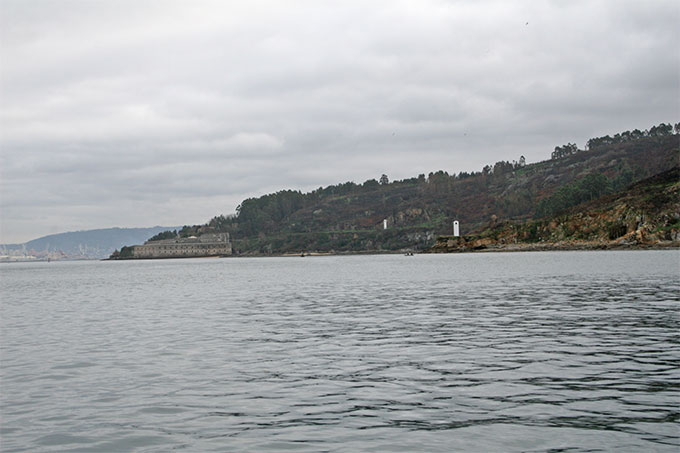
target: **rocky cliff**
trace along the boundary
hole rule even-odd
[[[625,191],[577,206],[559,216],[521,223],[499,222],[494,217],[484,230],[462,237],[440,236],[429,252],[438,253],[484,250],[529,250],[574,249],[640,248],[651,247],[680,247],[680,168],[676,167],[631,186]]]

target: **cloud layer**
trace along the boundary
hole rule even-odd
[[[546,160],[555,145],[633,128],[679,120],[680,7],[676,1],[461,1],[289,2],[155,1],[65,2],[2,0],[0,7],[0,170],[1,242],[21,242],[49,233],[98,227],[198,223],[220,213],[231,213],[243,198],[286,188],[305,190],[349,180],[359,182],[385,174],[396,180],[442,169],[452,172],[477,170],[487,163],[526,156],[529,161]]]

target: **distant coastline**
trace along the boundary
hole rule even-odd
[[[633,244],[680,242],[679,172],[677,166],[680,125],[661,124],[644,131],[635,130],[590,139],[583,150],[572,143],[555,147],[550,160],[528,164],[522,155],[518,161],[500,161],[477,172],[450,173],[439,171],[401,180],[390,180],[387,175],[358,184],[351,181],[303,193],[295,190],[285,190],[242,201],[234,215],[218,215],[205,224],[183,227],[182,234],[199,236],[202,231],[230,233],[233,243],[233,253],[237,256],[274,256],[297,255],[307,251],[335,254],[377,253],[388,251],[397,253],[433,251],[464,251],[468,249],[537,250],[636,248]],[[451,233],[456,221],[462,234],[472,235],[468,244],[442,247],[435,238]]]
[[[435,245],[432,249],[415,251],[407,250],[369,250],[313,252],[296,253],[292,252],[267,254],[250,252],[242,254],[176,257],[178,256],[127,259],[113,258],[109,257],[96,260],[88,258],[61,260],[51,260],[38,258],[30,259],[0,259],[0,264],[15,264],[38,263],[69,261],[121,261],[162,260],[195,258],[288,258],[311,257],[356,256],[422,254],[450,254],[493,253],[581,251],[625,251],[680,250],[680,242],[669,241],[657,243],[637,244],[604,243],[596,242],[565,242],[530,244],[526,243],[510,244],[497,244],[483,247],[471,248],[454,248],[446,249]]]
[[[131,243],[141,243],[151,236],[176,227],[154,226],[155,227],[131,228],[125,228],[117,227],[101,229],[74,231],[48,235],[20,244],[0,244],[0,262],[32,262],[72,260],[98,260],[110,256],[113,251]]]

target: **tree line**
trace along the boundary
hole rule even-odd
[[[601,147],[634,141],[648,137],[666,137],[675,134],[680,134],[680,122],[673,125],[669,123],[662,123],[645,130],[634,129],[633,131],[628,131],[617,133],[613,136],[607,135],[589,139],[586,143],[585,150],[579,150],[575,143],[567,143],[566,145],[556,146],[551,154],[551,160],[559,159],[570,156],[582,151],[589,150],[593,151]]]
[[[641,131],[638,129],[631,131],[627,131],[616,134],[612,137],[608,135],[589,139],[587,143],[587,149],[592,150],[603,146],[628,142],[647,137],[660,137],[669,136],[674,134],[680,134],[680,122],[674,125],[663,123],[658,124],[660,125],[650,127],[650,129]]]

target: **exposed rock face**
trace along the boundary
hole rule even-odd
[[[567,249],[589,249],[666,246],[680,247],[680,169],[676,168],[638,183],[621,193],[579,206],[558,217],[520,223],[490,221],[488,228],[475,235],[460,237],[440,236],[430,252],[458,252],[489,249],[518,250]]]

